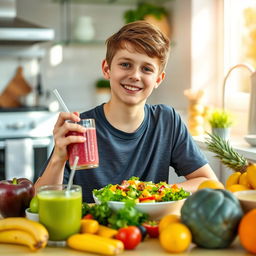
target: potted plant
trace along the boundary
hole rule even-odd
[[[96,90],[96,98],[97,104],[108,101],[108,100],[110,97],[110,84],[109,80],[103,79],[101,78],[97,80],[95,84]]]
[[[221,109],[214,109],[210,114],[208,120],[212,130],[212,134],[216,134],[225,139],[229,139],[230,127],[233,125],[234,121],[233,115],[229,112],[225,110]]]
[[[138,20],[145,20],[152,24],[153,24],[159,27],[159,29],[169,37],[170,37],[170,27],[168,19],[169,14],[167,10],[162,6],[144,2],[142,2],[138,4],[136,9],[132,9],[128,10],[124,13],[124,17],[125,23],[129,23]]]

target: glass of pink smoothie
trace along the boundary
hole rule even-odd
[[[75,157],[79,155],[79,159],[76,168],[76,170],[95,168],[99,166],[99,161],[98,150],[96,132],[95,120],[93,119],[81,119],[81,121],[76,123],[85,127],[86,128],[86,132],[82,133],[74,132],[69,132],[68,135],[75,135],[84,136],[86,139],[84,143],[73,143],[68,146],[69,162],[71,168],[73,168],[74,164]]]

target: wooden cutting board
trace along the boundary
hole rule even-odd
[[[22,96],[24,96],[28,94],[32,91],[32,87],[30,85],[25,79],[23,75],[23,69],[20,65],[17,69],[16,73],[14,76],[7,85],[3,91],[0,96],[0,106],[3,107],[18,107],[22,105],[20,100]]]

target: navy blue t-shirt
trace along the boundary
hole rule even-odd
[[[145,105],[145,115],[144,120],[138,129],[133,133],[127,133],[114,128],[107,120],[104,114],[103,104],[93,109],[81,114],[80,118],[94,118],[96,123],[98,149],[99,151],[99,167],[93,169],[79,170],[75,172],[74,183],[82,186],[83,196],[83,201],[89,202],[93,202],[92,194],[92,190],[101,188],[109,184],[119,184],[123,179],[128,179],[132,176],[138,176],[140,180],[157,182],[164,181],[168,181],[169,171],[171,165],[174,169],[178,176],[183,176],[188,174],[201,167],[207,163],[206,157],[202,154],[190,135],[186,127],[179,116],[172,107],[164,105]],[[67,184],[70,171],[68,161],[65,168],[63,184]]]

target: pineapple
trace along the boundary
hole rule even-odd
[[[226,181],[226,189],[232,192],[243,190],[256,189],[256,163],[251,163],[246,160],[243,156],[234,151],[234,150],[230,145],[228,141],[223,139],[217,135],[210,134],[208,133],[209,137],[206,140],[208,150],[216,154],[216,157],[219,158],[222,163],[234,171],[228,178]]]
[[[247,168],[250,164],[243,156],[236,152],[234,150],[230,145],[228,141],[223,139],[217,135],[211,134],[208,133],[209,137],[207,138],[206,139],[206,143],[208,150],[216,154],[216,157],[219,158],[222,163],[234,171],[242,173],[246,171]]]

